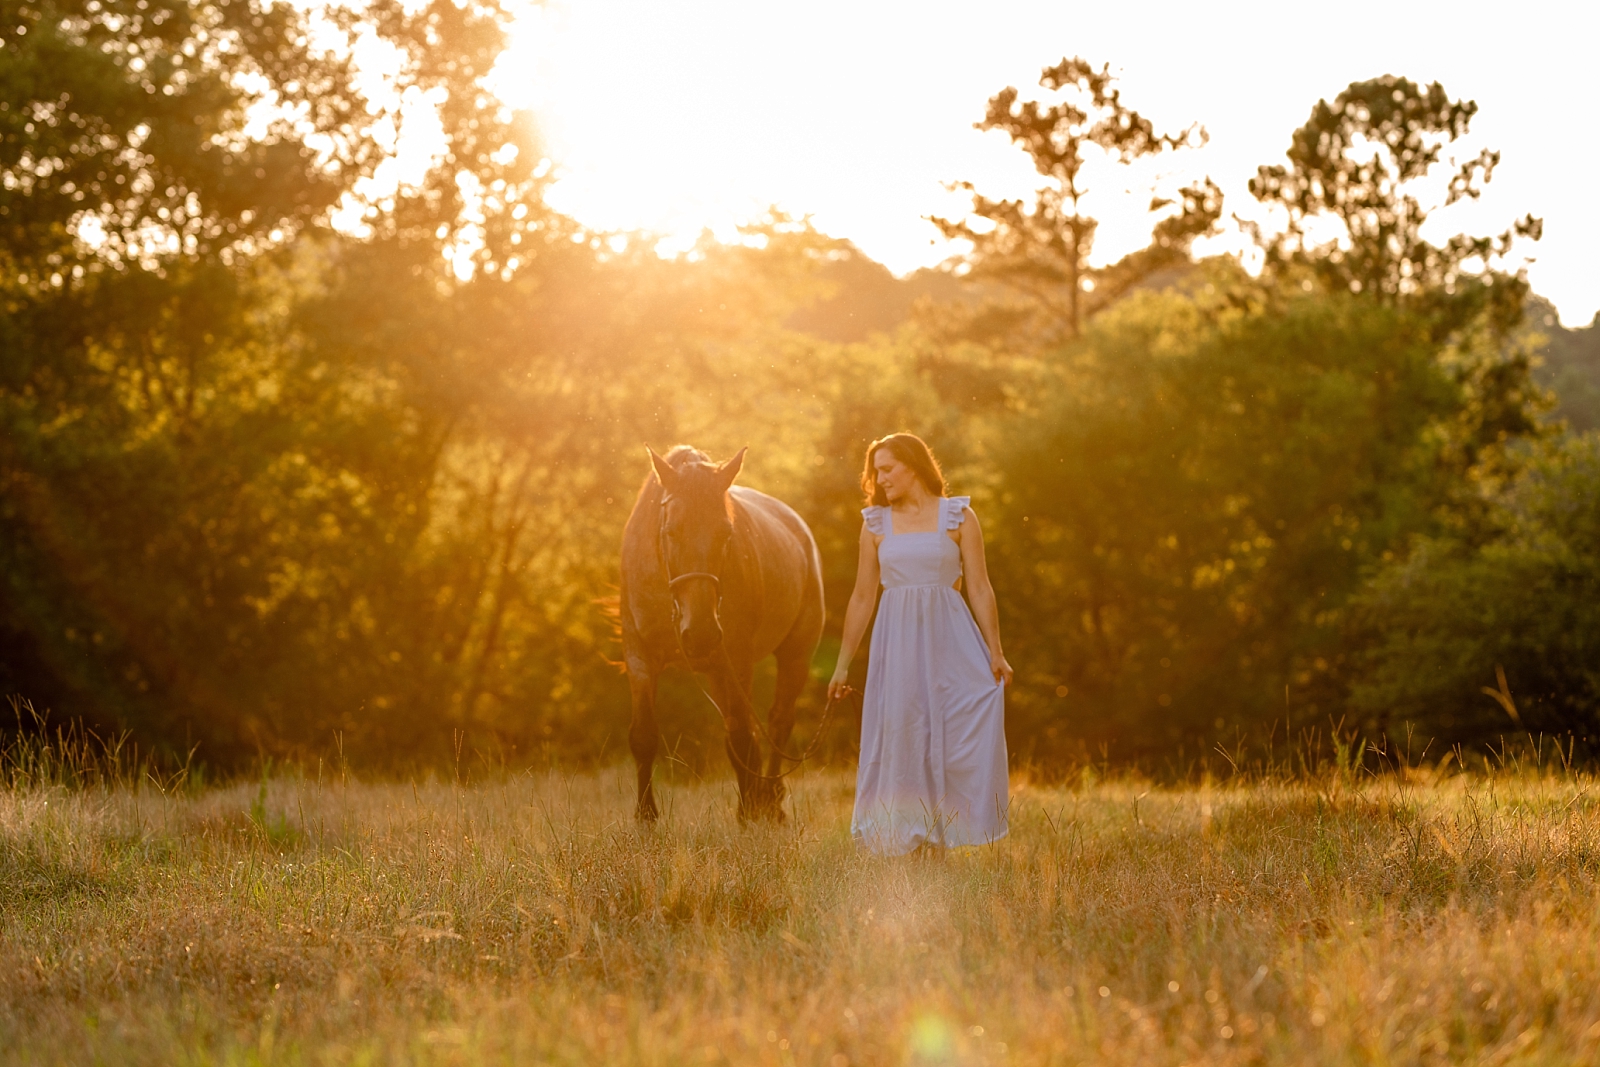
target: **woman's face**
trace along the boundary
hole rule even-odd
[[[883,490],[886,497],[891,503],[897,502],[913,492],[913,487],[917,479],[915,472],[888,449],[880,449],[875,453],[873,462],[878,486]]]

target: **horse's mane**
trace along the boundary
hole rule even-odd
[[[675,471],[688,476],[685,484],[689,486],[703,486],[707,484],[706,479],[717,470],[718,464],[708,453],[689,445],[681,444],[673,447],[662,457]],[[658,481],[653,469],[646,479],[646,487]]]
[[[708,454],[697,448],[686,444],[681,444],[672,447],[663,457],[674,469],[680,470],[692,463],[708,465],[714,463]]]

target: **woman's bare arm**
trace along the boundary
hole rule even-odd
[[[875,610],[880,576],[876,537],[863,522],[859,542],[858,567],[855,585],[849,600],[844,621],[839,655],[835,671],[828,687],[828,699],[833,700],[843,696],[847,688],[846,681],[848,670]]]
[[[1010,685],[1014,672],[1003,654],[1000,635],[997,600],[987,570],[982,531],[975,514],[969,506],[964,509],[964,520],[957,532],[968,596],[977,623],[990,651],[991,669],[998,684]]]

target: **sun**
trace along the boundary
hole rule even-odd
[[[709,0],[672,6],[617,0],[526,7],[516,18],[494,84],[507,102],[532,112],[557,176],[548,196],[551,206],[598,230],[644,231],[656,235],[663,252],[690,247],[707,229],[720,239],[734,240],[739,226],[777,209],[853,242],[898,273],[939,262],[956,251],[927,219],[930,215],[959,216],[971,201],[951,184],[970,180],[988,195],[1030,198],[1039,180],[1025,156],[1002,136],[973,129],[989,93],[1037,74],[1037,64],[979,55],[971,66],[951,50],[949,36],[961,23],[950,5],[932,5],[923,19],[896,19],[877,9],[732,4]],[[1093,201],[1100,224],[1095,262],[1112,260],[1148,241],[1150,184],[1171,175],[1119,172],[1101,183]]]
[[[511,25],[507,49],[496,69],[493,88],[508,104],[532,112],[543,147],[555,163],[556,178],[548,195],[551,206],[599,230],[645,231],[660,238],[664,252],[688,247],[708,228],[721,239],[734,239],[739,223],[760,217],[776,199],[795,199],[801,183],[785,179],[782,153],[774,152],[765,125],[729,87],[740,79],[738,58],[724,54],[719,62],[708,61],[719,49],[702,34],[695,19],[671,17],[671,5],[633,10],[637,17],[613,22],[581,7],[551,5],[525,8]],[[608,5],[613,14],[627,5]]]

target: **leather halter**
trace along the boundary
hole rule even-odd
[[[685,572],[685,573],[669,579],[668,584],[669,591],[675,590],[680,584],[693,579],[708,579],[716,586],[719,603],[721,599],[720,580],[719,576],[710,572]]]
[[[709,572],[688,572],[675,576],[671,575],[664,543],[666,534],[665,511],[669,497],[664,491],[660,501],[661,520],[658,526],[658,553],[663,570],[667,572],[669,594],[674,594],[679,586],[692,580],[707,579],[711,581],[715,590],[718,610],[720,610],[722,595],[720,578],[717,574]],[[680,611],[675,595],[671,596],[673,617],[676,621]]]

